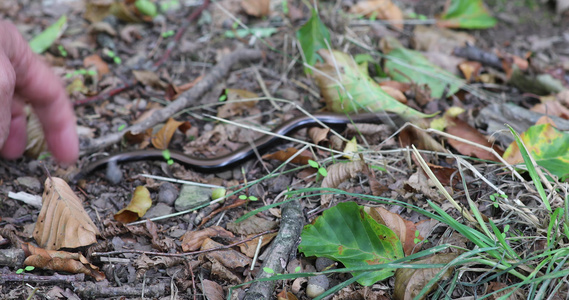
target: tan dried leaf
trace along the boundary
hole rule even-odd
[[[166,89],[168,85],[167,84],[167,83],[161,80],[157,74],[151,71],[143,70],[132,70],[133,74],[137,81],[143,85],[148,86],[149,86],[160,89]]]
[[[91,276],[98,281],[105,279],[105,275],[95,266],[89,263],[87,259],[80,253],[75,253],[60,251],[48,250],[36,247],[28,243],[24,243],[21,247],[27,255],[23,265],[31,266],[43,269],[73,273],[73,274],[82,273]]]
[[[396,270],[395,275],[394,293],[393,298],[396,300],[409,300],[414,299],[430,280],[433,279],[442,268],[410,269],[411,268],[401,268]],[[411,263],[414,264],[445,264],[450,262],[458,256],[457,254],[453,253],[443,254],[445,253],[439,253],[427,258]],[[451,276],[454,268],[448,268],[442,275],[440,279],[441,281],[445,280]],[[438,285],[434,284],[431,288],[425,295],[427,295]],[[425,299],[424,297],[418,299]]]
[[[155,134],[153,135],[151,140],[152,144],[156,149],[163,150],[167,149],[172,138],[175,132],[184,122],[174,120],[173,118],[169,118],[165,125]]]
[[[209,252],[205,255],[209,258],[214,259],[221,263],[224,266],[230,269],[241,268],[251,264],[251,259],[235,250],[231,249],[221,249],[215,251]],[[206,238],[202,245],[201,250],[206,250],[210,249],[219,248],[225,246],[212,240],[208,238]]]
[[[246,101],[239,101],[241,100],[258,98],[258,95],[255,93],[247,90],[237,89],[226,89],[225,92],[227,99],[228,103],[225,104],[219,107],[217,115],[220,118],[228,118],[234,116],[243,115],[244,112],[247,112],[256,105],[257,101],[256,100]]]
[[[114,219],[122,223],[129,223],[135,221],[139,218],[143,216],[146,212],[152,205],[152,200],[150,196],[150,193],[146,187],[142,186],[136,187],[131,200],[129,204],[124,208],[118,212],[114,215]]]
[[[239,247],[242,253],[251,258],[253,258],[257,247],[258,245],[259,239],[262,237],[258,237],[244,243],[240,244]],[[261,243],[261,247],[263,247],[272,241],[272,239],[278,234],[276,233],[269,233],[271,234],[262,235],[263,239]]]
[[[241,5],[243,9],[247,14],[252,16],[259,17],[268,16],[270,13],[270,0],[242,0]]]
[[[101,79],[103,75],[108,74],[110,71],[107,63],[104,61],[102,59],[99,55],[95,54],[88,56],[83,59],[83,63],[84,67],[88,69],[92,67],[93,65],[96,70],[98,75],[99,80],[100,79]],[[104,22],[107,24],[109,23]]]
[[[263,155],[262,158],[267,160],[270,159],[274,159],[283,162],[287,161],[290,158],[297,153],[298,149],[290,147],[289,148],[275,152]],[[304,165],[308,164],[308,161],[312,159],[312,158],[313,157],[300,154],[294,157],[290,162],[293,163],[297,164]]]
[[[308,135],[312,141],[313,143],[318,144],[323,141],[328,141],[327,137],[329,132],[330,132],[330,128],[312,127],[308,130]]]
[[[235,234],[244,235],[251,235],[255,234],[274,229],[277,225],[277,222],[268,220],[264,218],[261,218],[256,216],[252,216],[241,222],[237,223],[232,222],[227,224],[226,228]]]
[[[42,197],[43,205],[37,220],[34,230],[33,236],[40,247],[50,250],[65,248],[75,248],[90,245],[97,242],[96,235],[100,234],[98,229],[92,221],[82,206],[82,202],[74,193],[69,186],[62,178],[52,177],[45,180],[45,189]]]
[[[365,166],[365,162],[361,160],[358,160],[345,163],[337,163],[332,165],[327,168],[327,175],[322,182],[321,187],[326,188],[334,188],[338,187],[341,183],[350,178],[354,178],[358,172],[362,172]],[[321,198],[321,205],[327,205],[332,200],[333,194],[324,194]]]
[[[184,252],[194,251],[200,248],[205,240],[208,238],[215,237],[232,238],[235,236],[230,232],[219,226],[213,226],[197,231],[189,231],[185,233],[182,237],[182,248]]]

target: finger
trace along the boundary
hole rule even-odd
[[[16,75],[15,92],[31,104],[41,123],[44,131],[48,147],[56,159],[63,163],[74,163],[78,157],[78,139],[76,131],[76,121],[72,106],[68,99],[59,79],[55,77],[49,67],[33,54],[25,40],[18,34],[13,25],[5,23],[0,24],[0,28],[4,27],[4,35],[0,31],[0,42],[12,64]]]
[[[15,83],[15,74],[11,64],[9,60],[1,50],[0,52],[0,148],[1,150],[8,136],[10,130],[11,110],[12,100]]]
[[[26,147],[27,139],[27,132],[26,128],[27,124],[27,120],[23,102],[17,101],[12,102],[12,114],[11,118],[9,135],[8,136],[3,147],[2,147],[0,151],[0,155],[8,159],[15,159],[21,156],[24,152]]]

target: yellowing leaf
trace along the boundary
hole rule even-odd
[[[150,193],[146,187],[142,186],[138,186],[135,190],[132,198],[130,203],[124,208],[114,215],[114,218],[118,221],[123,223],[127,223],[132,222],[143,216],[146,212],[152,205],[152,200],[150,197]]]
[[[169,118],[166,124],[152,137],[151,141],[153,146],[157,149],[162,150],[166,150],[168,147],[172,137],[180,125],[184,124],[184,122],[177,121],[172,118]]]
[[[319,53],[325,60],[327,64],[319,64],[315,67],[321,72],[314,72],[316,81],[325,99],[328,110],[336,112],[348,113],[358,111],[370,111],[374,112],[385,111],[394,112],[406,119],[426,118],[430,116],[419,112],[399,102],[388,94],[374,81],[370,78],[366,67],[358,66],[352,58],[343,52],[336,51],[320,50]]]
[[[566,177],[569,173],[569,134],[558,130],[550,124],[542,124],[532,126],[525,132],[520,135],[520,137],[527,149],[530,155],[535,159],[536,163],[551,172],[551,173],[560,177]],[[523,162],[517,143],[513,142],[504,153],[503,157],[511,164],[515,164]]]
[[[414,223],[408,220],[403,219],[399,214],[393,213],[381,207],[365,207],[364,211],[365,211],[375,220],[380,224],[384,225],[390,228],[399,238],[406,256],[410,255],[418,251],[420,247],[416,247],[417,242],[425,239],[420,234],[416,235],[418,232]]]
[[[357,142],[356,137],[354,137],[349,141],[347,142],[343,152],[344,152],[343,156],[348,159],[353,160],[359,160],[359,156],[357,154],[358,150],[358,146]]]
[[[90,245],[97,242],[96,237],[99,233],[99,231],[82,206],[82,202],[74,193],[69,186],[63,179],[55,177],[48,177],[45,182],[45,189],[42,197],[43,205],[34,229],[33,236],[39,246],[48,250],[54,250],[62,248],[75,248]]]

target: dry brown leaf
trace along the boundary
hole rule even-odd
[[[258,245],[259,239],[262,237],[258,237],[246,242],[239,245],[239,247],[242,253],[251,258],[253,258],[257,247]],[[262,235],[263,239],[261,243],[261,247],[263,247],[272,241],[272,239],[278,234],[276,233],[269,233],[271,234]]]
[[[110,14],[111,7],[114,0],[94,0],[92,1],[87,1],[85,9],[84,18],[92,23],[98,22],[103,20],[106,16]]]
[[[173,118],[169,118],[165,125],[155,134],[153,135],[151,140],[152,144],[156,149],[163,150],[167,149],[172,138],[175,132],[184,122],[174,120]]]
[[[537,112],[549,116],[556,116],[560,117],[564,119],[569,119],[569,109],[557,101],[546,101],[544,102],[536,105],[529,110]]]
[[[269,16],[270,12],[270,0],[242,0],[241,5],[244,11],[249,15],[257,17]]]
[[[365,211],[377,222],[390,228],[399,238],[406,256],[410,255],[418,251],[420,247],[416,247],[416,238],[421,242],[424,238],[420,234],[416,236],[417,229],[414,223],[408,220],[403,219],[399,214],[393,213],[381,207],[365,207]]]
[[[152,200],[150,197],[150,193],[146,187],[142,186],[136,187],[131,200],[129,204],[124,208],[118,212],[114,215],[114,219],[122,223],[129,223],[135,221],[139,218],[143,216],[146,212],[152,205]]]
[[[392,297],[396,300],[410,300],[415,298],[426,284],[438,274],[443,268],[409,269],[411,268],[401,268],[396,270],[395,275],[394,293]],[[413,262],[412,264],[445,264],[450,262],[458,256],[457,254],[453,253],[443,254],[445,253],[439,253],[428,258]],[[441,276],[440,281],[445,280],[451,276],[454,268],[449,268]],[[437,286],[436,284],[431,286],[431,289],[424,295],[428,295]],[[426,299],[424,297],[418,299]]]
[[[277,300],[297,300],[298,298],[291,292],[287,292],[286,289],[284,289],[279,293],[277,295]]]
[[[255,234],[274,229],[277,225],[277,222],[268,220],[257,216],[252,216],[241,222],[237,223],[232,222],[227,224],[226,228],[235,234],[242,235],[251,235]]]
[[[219,226],[213,226],[197,231],[189,231],[185,233],[182,237],[182,243],[181,245],[184,252],[188,252],[197,250],[201,247],[205,239],[213,237],[233,238],[235,236],[230,232]]]
[[[146,131],[136,134],[134,134],[130,131],[125,132],[124,137],[127,142],[131,144],[137,144],[139,145],[139,149],[145,149],[150,143],[152,136],[152,132],[153,132],[152,128],[148,128]]]
[[[492,148],[501,156],[503,155],[503,151],[499,147],[488,141],[488,139],[477,130],[469,125],[469,124],[457,118],[445,116],[448,120],[448,125],[445,129],[446,132],[450,134],[470,141],[480,145]],[[464,155],[476,157],[482,159],[499,162],[498,158],[490,152],[478,147],[450,138],[449,137],[448,143],[456,149],[460,153]]]
[[[475,44],[476,40],[473,36],[463,31],[459,31],[433,26],[424,26],[420,25],[414,27],[413,33],[413,37],[411,40],[411,44],[414,49],[418,51],[432,52],[436,52],[448,54],[452,54],[453,50],[457,47],[463,47],[469,44]]]
[[[262,158],[267,160],[270,159],[274,159],[283,162],[287,161],[290,158],[297,153],[298,149],[290,147],[284,150],[280,150],[276,152],[263,155]],[[308,161],[312,159],[312,158],[313,157],[300,154],[299,154],[290,161],[292,163],[303,165],[309,164],[308,163]]]
[[[257,101],[256,100],[244,101],[240,101],[242,100],[258,98],[257,94],[246,90],[238,89],[226,89],[225,94],[227,98],[228,103],[225,104],[219,107],[217,115],[220,118],[227,118],[235,116],[243,115],[244,112],[247,112],[256,105]]]
[[[396,21],[391,25],[401,30],[403,29],[403,23],[401,22],[403,19],[403,14],[401,10],[394,4],[389,0],[368,0],[366,1],[360,1],[355,5],[350,8],[350,13],[352,13],[367,16],[365,17],[370,17],[375,14],[378,19],[393,21]]]
[[[203,294],[205,295],[208,300],[224,300],[224,292],[222,287],[217,283],[213,281],[205,279],[201,280],[202,285],[201,286]]]
[[[350,178],[354,178],[358,172],[362,172],[366,165],[364,161],[360,160],[356,160],[345,163],[340,162],[332,165],[327,168],[327,176],[323,180],[321,186],[323,188],[334,188],[338,187],[341,183]],[[323,194],[321,198],[321,205],[325,206],[329,204],[332,199],[333,194]]]
[[[166,89],[168,85],[167,83],[161,80],[157,74],[151,71],[145,70],[132,70],[133,74],[137,81],[143,85],[148,86],[150,86],[159,89]]]
[[[226,267],[232,269],[241,268],[251,264],[251,259],[235,250],[231,249],[223,249],[206,253],[206,256],[216,260]],[[206,238],[202,245],[201,250],[205,250],[217,248],[224,246],[208,238]]]
[[[23,243],[22,248],[27,256],[24,262],[24,265],[48,270],[69,272],[74,274],[81,273],[91,276],[98,281],[105,279],[105,275],[95,266],[89,263],[87,259],[80,253],[75,253],[60,251],[48,250],[36,247],[28,243]]]
[[[407,99],[405,95],[399,90],[393,87],[385,85],[386,86],[382,86],[380,85],[383,91],[384,91],[393,98],[400,102],[404,104],[407,104]]]
[[[201,75],[192,81],[178,86],[171,84],[169,84],[166,90],[166,99],[171,100],[175,100],[182,93],[188,90],[194,86],[200,81],[203,79],[203,75]]]
[[[327,137],[330,130],[330,128],[312,127],[308,130],[308,135],[314,144],[318,144],[323,141],[328,141]]]
[[[427,164],[437,179],[438,180],[444,185],[442,186],[452,186],[457,183],[461,182],[461,177],[457,169],[453,168],[438,166],[440,165],[436,165],[429,163],[427,163]],[[451,185],[451,179],[453,180]]]
[[[84,67],[88,69],[89,68],[93,66],[94,66],[97,72],[99,80],[100,79],[101,79],[103,75],[108,74],[110,71],[108,65],[105,61],[103,61],[99,55],[95,54],[88,56],[83,59],[83,63]]]
[[[40,247],[50,250],[54,250],[62,248],[75,248],[90,245],[97,242],[96,235],[100,235],[99,231],[82,206],[82,202],[74,193],[69,186],[63,179],[55,177],[48,177],[45,182],[45,189],[42,197],[43,205],[37,220],[34,230],[33,236]]]
[[[470,61],[466,61],[458,65],[459,68],[463,75],[466,80],[466,81],[471,82],[477,79],[480,74],[480,71],[482,67],[481,63],[477,62]]]

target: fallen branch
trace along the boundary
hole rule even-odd
[[[83,146],[80,152],[81,155],[91,154],[113,144],[118,143],[126,132],[130,132],[136,134],[163,122],[176,113],[196,103],[199,98],[212,89],[214,85],[228,74],[232,66],[239,62],[258,61],[262,56],[261,50],[243,49],[239,49],[227,55],[199,82],[191,89],[181,94],[179,98],[164,108],[152,114],[152,116],[140,123],[131,126],[119,132],[114,133],[95,139],[89,141],[88,145]]]
[[[270,248],[266,253],[270,253],[264,262],[258,275],[257,279],[270,277],[276,274],[282,273],[284,268],[288,263],[289,257],[292,253],[296,253],[294,248],[298,241],[304,224],[303,219],[300,203],[297,199],[296,201],[291,201],[285,204],[282,209],[282,215],[281,226],[278,234],[273,241]],[[275,281],[258,281],[253,283],[245,295],[244,300],[267,299],[273,299],[272,295],[275,287]],[[265,267],[270,269],[275,273],[268,273],[264,271]]]

